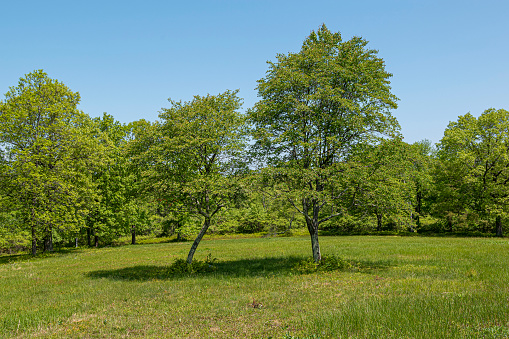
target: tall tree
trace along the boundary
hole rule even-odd
[[[50,78],[41,69],[28,74],[19,80],[18,86],[10,88],[5,97],[5,101],[0,102],[0,148],[4,150],[5,168],[2,174],[7,190],[6,196],[18,205],[25,223],[30,228],[32,239],[32,254],[36,253],[38,240],[44,240],[44,250],[52,250],[52,235],[55,228],[65,229],[76,227],[80,221],[80,214],[77,209],[79,197],[77,185],[84,182],[81,178],[80,166],[92,150],[91,142],[78,128],[85,123],[86,116],[76,108],[80,99],[79,93],[73,92],[63,84]]]
[[[424,140],[413,143],[410,148],[409,159],[412,163],[411,178],[414,185],[414,197],[412,203],[414,210],[413,217],[416,222],[418,229],[421,225],[421,216],[431,213],[432,200],[433,198],[433,172],[436,161],[436,150],[431,141],[426,139]]]
[[[114,119],[111,115],[104,113],[102,118],[95,118],[91,121],[94,128],[93,136],[103,147],[102,149],[101,158],[92,174],[92,180],[96,188],[95,201],[87,218],[87,242],[90,247],[91,243],[90,239],[92,235],[94,239],[94,246],[98,246],[100,237],[106,243],[117,235],[125,233],[124,226],[122,220],[122,210],[128,206],[129,196],[127,192],[130,188],[131,182],[127,165],[129,159],[122,154],[122,149],[127,140],[127,127]]]
[[[268,172],[282,192],[286,192],[286,199],[304,216],[311,239],[313,256],[316,263],[322,259],[318,240],[318,228],[321,223],[340,214],[334,211],[329,215],[323,215],[324,208],[339,198],[343,192],[338,189],[337,183],[344,169],[343,162],[347,155],[359,145],[372,142],[380,136],[395,136],[399,127],[395,118],[390,114],[390,110],[397,107],[397,99],[391,92],[389,79],[392,75],[386,71],[384,61],[377,56],[377,51],[366,48],[367,41],[357,36],[345,42],[339,33],[332,33],[324,25],[307,37],[299,53],[279,54],[276,62],[268,62],[269,68],[266,76],[258,81],[258,92],[261,99],[250,112],[250,118],[255,128],[254,134],[260,154],[266,155],[265,163],[270,165]]]
[[[443,214],[473,212],[478,214],[482,217],[495,221],[496,233],[499,237],[503,235],[502,220],[506,218],[509,210],[509,112],[505,110],[488,109],[477,118],[469,114],[459,117],[457,121],[449,124],[442,139],[438,145],[438,155],[439,161],[437,170],[438,192],[438,198]]]
[[[377,218],[377,231],[382,231],[382,219],[389,216],[402,221],[411,228],[413,223],[411,219],[414,188],[414,184],[411,180],[412,166],[409,155],[410,146],[398,139],[382,141],[379,145],[366,146],[349,159],[350,165],[354,167],[352,181],[355,185],[353,197],[353,204],[356,209],[370,213]]]
[[[188,254],[187,262],[191,263],[196,249],[211,223],[211,219],[223,208],[228,205],[241,192],[237,179],[238,170],[242,168],[238,160],[240,153],[244,147],[244,117],[240,114],[241,101],[237,96],[237,91],[228,91],[219,95],[195,96],[191,102],[170,101],[171,107],[160,112],[161,123],[155,126],[152,133],[146,135],[147,142],[140,140],[141,144],[151,144],[149,150],[145,153],[149,160],[144,162],[154,190],[169,203],[173,202],[177,205],[184,205],[190,213],[201,216],[204,220],[203,225]]]

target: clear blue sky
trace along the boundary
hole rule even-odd
[[[125,123],[143,118],[152,121],[156,120],[160,109],[168,106],[167,99],[190,100],[193,95],[217,94],[228,89],[240,89],[240,96],[244,98],[244,108],[252,107],[257,100],[256,81],[264,76],[267,69],[266,61],[275,59],[277,53],[298,52],[304,39],[324,22],[331,31],[340,31],[346,40],[355,35],[364,37],[386,62],[387,70],[394,74],[392,81],[393,93],[400,98],[398,109],[393,112],[400,123],[405,140],[410,143],[427,138],[434,142],[440,141],[447,123],[470,111],[476,117],[489,107],[509,109],[509,1],[435,1],[398,0],[346,1],[209,0],[205,1],[2,1],[0,27],[0,91],[2,95],[25,74],[37,69],[44,69],[47,73],[81,94],[82,102],[80,108],[91,116],[101,116],[104,111]]]

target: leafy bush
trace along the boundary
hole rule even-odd
[[[31,236],[29,231],[25,229],[19,217],[13,212],[0,212],[0,253],[8,253],[10,254],[28,250],[31,244]]]
[[[214,263],[218,262],[216,258],[212,258],[211,254],[209,254],[204,261],[197,260],[193,260],[191,264],[188,264],[186,260],[182,259],[177,259],[173,264],[168,267],[169,273],[174,274],[189,274],[210,272],[214,272],[217,268]]]

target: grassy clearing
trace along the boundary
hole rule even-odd
[[[33,258],[25,256],[0,256],[0,337],[39,338],[105,338],[140,337],[173,338],[488,338],[509,338],[509,243],[506,239],[393,237],[321,237],[322,253],[337,255],[355,264],[344,271],[324,271],[308,274],[294,268],[311,254],[309,239],[305,237],[276,238],[216,239],[202,242],[195,257],[203,261],[209,253],[219,260],[215,272],[190,275],[174,275],[169,272],[168,265],[178,258],[185,258],[191,243],[168,243],[96,249],[83,249]]]

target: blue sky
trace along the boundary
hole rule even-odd
[[[267,1],[263,0],[155,1],[2,1],[0,52],[0,94],[4,94],[25,74],[37,69],[44,69],[47,73],[81,94],[82,102],[80,108],[91,116],[101,116],[104,111],[125,123],[143,118],[152,121],[156,120],[160,109],[169,106],[166,99],[189,100],[195,95],[217,94],[228,89],[239,89],[246,110],[257,101],[256,83],[267,71],[266,61],[275,59],[277,53],[298,52],[304,39],[324,22],[330,30],[340,32],[345,40],[358,35],[369,41],[368,47],[379,50],[379,56],[385,60],[387,70],[394,75],[391,81],[394,94],[400,98],[398,109],[393,112],[400,123],[405,140],[410,143],[427,138],[434,142],[439,142],[448,123],[469,112],[477,116],[490,107],[509,109],[509,26],[506,21],[509,14],[509,1],[417,1],[413,0],[363,1]]]

